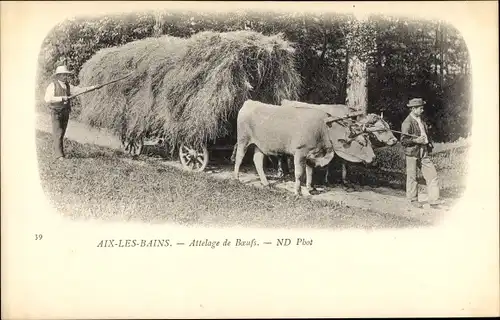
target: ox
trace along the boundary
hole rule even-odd
[[[357,118],[356,121],[363,127],[363,131],[367,132],[371,138],[385,145],[391,146],[397,143],[397,139],[393,134],[387,122],[383,120],[383,116],[379,116],[375,114],[368,114],[366,115],[359,111],[342,104],[312,104],[296,101],[292,101],[284,99],[281,105],[286,107],[305,108],[315,108],[336,117],[344,117],[350,115]],[[347,165],[345,161],[342,161],[342,181],[345,186],[349,186],[350,185],[347,179]],[[283,159],[278,159],[278,170],[281,176],[283,173]],[[329,171],[327,167],[325,178],[325,183],[328,183],[328,177]]]
[[[235,158],[234,177],[238,179],[240,165],[248,147],[253,144],[255,148],[253,159],[257,172],[263,185],[270,186],[263,170],[263,163],[264,155],[278,155],[285,154],[294,156],[295,178],[294,194],[300,194],[300,186],[305,165],[306,177],[306,195],[310,195],[313,168],[318,166],[323,167],[327,165],[336,154],[349,161],[356,162],[371,163],[375,157],[370,141],[356,126],[347,126],[338,118],[311,108],[285,108],[281,106],[266,104],[251,100],[246,100],[239,112],[237,119],[237,143],[235,147],[236,154]]]

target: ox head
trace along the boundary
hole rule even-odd
[[[364,127],[363,131],[368,133],[375,139],[380,142],[389,146],[396,144],[398,140],[393,134],[387,122],[383,118],[382,113],[381,116],[374,114],[367,114],[366,116],[362,116],[358,118],[358,122]]]
[[[336,118],[329,117],[324,121],[327,125],[327,129],[330,140],[333,145],[334,151],[337,155],[350,162],[355,162],[357,163],[362,162],[368,164],[373,162],[375,158],[375,155],[370,141],[366,133],[362,132],[363,128],[352,121],[340,121]]]

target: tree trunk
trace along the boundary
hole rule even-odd
[[[364,27],[365,20],[356,19],[353,24],[347,40],[347,45],[349,53],[347,64],[348,71],[347,76],[346,105],[361,111],[366,114],[368,102],[368,89],[367,82],[368,78],[367,65],[367,52],[371,51],[365,38],[363,38]]]
[[[153,28],[153,37],[158,37],[162,36],[163,32],[163,17],[161,12],[157,12],[155,16],[155,24]]]
[[[357,55],[351,55],[348,64],[347,87],[347,93],[346,102],[347,106],[354,108],[365,113],[365,115],[367,111],[368,99],[367,76],[367,63],[360,60]]]

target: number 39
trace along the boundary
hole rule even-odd
[[[44,237],[43,236],[42,234],[35,234],[35,240],[40,240]]]

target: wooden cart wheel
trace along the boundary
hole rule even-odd
[[[182,164],[184,168],[190,171],[199,172],[204,170],[208,163],[209,157],[207,148],[204,146],[196,148],[186,144],[181,144],[179,151],[179,157]]]
[[[126,142],[122,141],[121,144],[122,150],[132,155],[133,156],[138,156],[143,153],[142,152],[144,147],[144,144],[142,140],[135,142]]]

